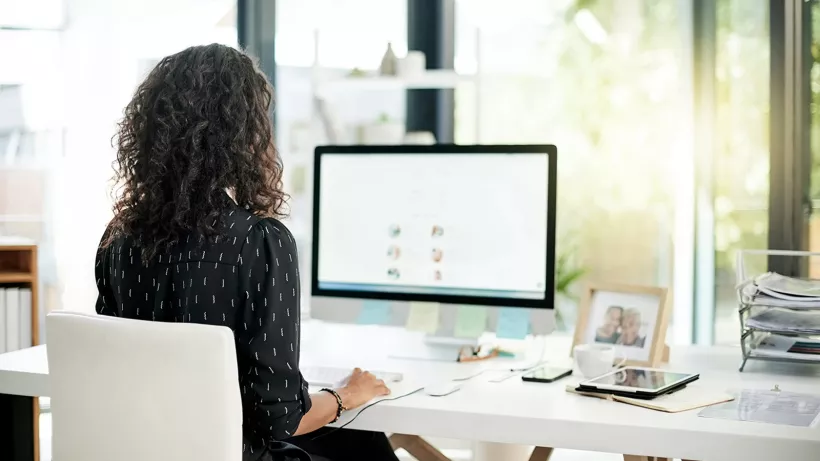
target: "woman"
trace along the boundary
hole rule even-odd
[[[629,308],[624,311],[621,323],[621,334],[616,344],[627,346],[631,346],[643,348],[645,344],[645,336],[641,336],[640,332],[642,324],[641,314],[639,310],[634,308]]]
[[[268,117],[272,96],[271,87],[248,56],[227,46],[214,45],[192,47],[162,60],[139,86],[118,128],[116,178],[123,188],[97,254],[96,277],[99,294],[96,308],[99,314],[166,322],[191,322],[226,326],[234,330],[243,408],[243,460],[311,460],[301,446],[317,456],[312,459],[353,460],[397,460],[384,434],[353,431],[319,430],[337,419],[343,410],[356,408],[375,397],[389,393],[383,381],[357,369],[344,387],[311,394],[299,371],[300,276],[294,237],[280,221],[286,196],[281,189],[281,165],[272,141],[272,128]]]

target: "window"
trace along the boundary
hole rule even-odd
[[[314,64],[315,36],[319,38],[318,55],[319,61],[323,67],[348,69],[359,68],[372,70],[378,67],[388,42],[392,43],[398,54],[403,54],[407,51],[406,0],[349,0],[341,2],[336,0],[276,0],[276,58],[278,66],[310,67]]]
[[[309,248],[310,221],[309,180],[312,174],[312,150],[315,145],[323,142],[324,127],[313,101],[316,81],[344,77],[355,69],[368,72],[377,70],[389,43],[397,56],[402,57],[407,51],[407,0],[401,0],[278,0],[276,4],[276,83],[276,118],[277,144],[285,165],[284,187],[291,196],[290,206],[293,211],[288,224],[299,241],[301,248]],[[405,114],[404,91],[371,91],[366,88],[357,88],[351,91],[336,91],[322,94],[324,112],[336,129],[345,133],[345,139],[355,139],[361,126],[382,119],[403,121]],[[310,255],[302,254],[303,264],[307,264]]]
[[[66,4],[64,0],[6,0],[0,3],[0,27],[6,27],[11,29],[26,30],[42,30],[47,29],[52,30],[56,30],[62,27],[64,20]]]
[[[715,250],[714,273],[715,296],[714,343],[739,343],[739,321],[737,310],[735,255],[738,249],[764,249],[768,247],[769,155],[769,101],[770,61],[768,0],[718,0],[717,4],[716,59],[715,92],[716,100],[716,122],[714,134],[717,144],[713,163],[714,181],[713,193],[714,245]],[[766,272],[766,260],[752,258],[748,270],[757,273]]]
[[[462,0],[457,2],[456,70],[478,74],[480,89],[476,98],[471,90],[456,92],[456,143],[550,143],[559,146],[558,222],[557,255],[566,265],[559,267],[559,283],[578,268],[588,280],[669,287],[676,307],[672,342],[689,342],[691,335],[692,276],[691,271],[691,242],[677,242],[676,234],[686,235],[686,226],[692,226],[692,215],[681,215],[680,210],[691,210],[692,155],[691,70],[687,66],[686,24],[680,19],[680,3],[675,0],[612,0],[553,2],[544,0],[516,0],[502,4],[492,1]],[[560,327],[571,329],[575,319],[576,290],[561,292],[556,305]]]
[[[193,0],[172,0],[163,2],[160,15],[154,8],[137,8],[127,2],[108,2],[104,7],[86,2],[66,2],[62,0],[19,0],[0,2],[0,104],[0,236],[11,235],[32,238],[39,244],[43,312],[62,306],[85,311],[92,311],[96,294],[93,273],[94,252],[110,215],[109,181],[114,153],[110,141],[120,117],[136,86],[152,66],[164,56],[192,45],[218,42],[236,46],[235,0],[212,1],[204,5]],[[77,209],[83,209],[83,219],[77,221]]]
[[[20,2],[14,14],[4,14],[8,1],[0,9],[0,26],[8,26],[9,30],[0,30],[0,96],[0,239],[7,237],[21,237],[35,241],[40,245],[39,264],[41,299],[47,301],[56,295],[58,287],[53,242],[53,229],[54,221],[51,211],[54,205],[52,194],[54,167],[63,155],[64,134],[62,120],[61,89],[60,38],[59,31],[47,29],[58,26],[61,15],[60,3],[53,2],[30,2],[42,8],[42,16],[32,15]]]

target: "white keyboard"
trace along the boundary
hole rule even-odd
[[[302,367],[301,372],[307,382],[312,386],[335,386],[343,384],[352,372],[350,368],[332,367]],[[402,382],[404,376],[400,373],[368,370],[378,378],[384,380],[386,384]]]

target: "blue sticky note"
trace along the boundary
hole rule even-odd
[[[528,309],[518,308],[499,308],[497,321],[496,332],[498,338],[515,339],[524,339],[527,335],[529,331],[530,315]]]
[[[364,300],[358,319],[358,324],[369,324],[384,325],[389,323],[390,317],[390,310],[391,306],[389,302],[377,300]]]

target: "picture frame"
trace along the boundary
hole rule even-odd
[[[671,307],[667,301],[667,289],[660,287],[599,283],[592,283],[585,287],[578,310],[578,318],[573,339],[573,349],[580,344],[610,344],[615,347],[617,356],[626,360],[626,365],[647,366],[656,366],[668,359],[668,350],[666,346],[666,334],[671,314]]]

